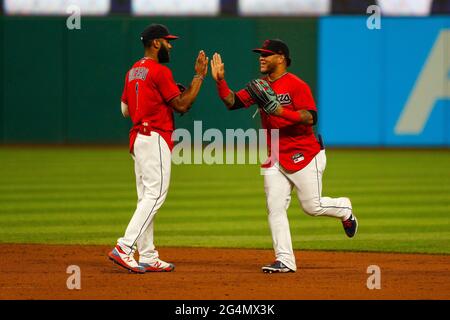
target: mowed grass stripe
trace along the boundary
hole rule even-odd
[[[219,228],[236,227],[236,222],[244,223],[267,223],[267,217],[259,212],[252,212],[254,214],[238,215],[226,211],[218,213],[212,213],[209,215],[195,216],[170,214],[160,215],[155,219],[162,224],[160,228],[165,228],[175,230],[204,228],[205,229],[218,228],[214,224],[218,223]],[[131,215],[121,214],[108,215],[106,212],[102,215],[95,215],[87,216],[85,215],[57,214],[51,217],[47,216],[23,217],[5,216],[3,219],[5,229],[17,227],[19,228],[43,225],[58,225],[65,226],[70,222],[72,226],[90,224],[113,224],[119,222],[123,222],[127,223]],[[360,228],[364,230],[373,229],[395,232],[401,232],[401,227],[405,227],[414,228],[418,230],[433,227],[437,229],[449,230],[450,221],[446,221],[439,218],[435,219],[431,218],[415,217],[417,218],[373,219],[368,218],[360,219],[361,224]],[[291,216],[291,224],[293,228],[297,227],[302,228],[320,228],[332,226],[337,226],[341,228],[339,220],[296,216]]]
[[[239,236],[245,231],[247,235],[251,234],[258,235],[269,234],[267,223],[240,223],[238,227],[236,224],[222,222],[222,227],[218,227],[192,226],[192,228],[177,228],[163,227],[155,228],[155,234],[178,237],[191,236],[203,236],[206,238],[210,235],[222,235],[226,236],[230,235]],[[420,239],[446,241],[450,240],[450,233],[447,229],[437,226],[429,227],[415,230],[413,235],[411,232],[404,232],[390,228],[383,230],[374,228],[371,232],[361,233],[357,242],[367,240],[395,240],[401,237],[406,240],[416,241]],[[70,234],[76,235],[82,233],[107,233],[119,232],[123,226],[115,224],[102,224],[102,228],[101,232],[99,230],[99,225],[91,224],[93,225],[78,224],[76,225],[40,225],[32,227],[33,234],[56,234],[64,233],[66,236]],[[308,228],[302,228],[292,227],[292,237],[300,237],[306,241],[319,240],[346,240],[345,235],[339,226],[329,226],[326,232],[318,228],[313,232],[308,231]],[[25,234],[29,228],[28,226],[20,226],[14,228],[0,229],[5,235],[18,233]],[[334,230],[336,232],[329,232]]]
[[[68,184],[66,179],[57,184],[53,181],[50,183],[37,179],[36,183],[32,185],[24,185],[16,180],[11,182],[9,185],[5,184],[0,185],[0,191],[4,193],[20,191],[31,191],[42,192],[44,193],[50,191],[71,191],[73,190],[82,191],[115,190],[130,187],[130,185],[134,186],[134,180],[130,180],[127,175],[125,181],[120,181],[116,180],[106,184],[103,179],[98,181],[92,180],[84,183],[80,182],[76,184]],[[212,181],[209,183],[206,181],[194,181],[190,183],[175,182],[171,181],[171,187],[188,187],[187,192],[196,192],[194,187],[206,187],[206,190],[214,191],[213,187],[225,187],[240,188],[249,188],[249,186],[245,186],[238,182],[232,182],[228,181],[224,182],[216,182]],[[24,180],[29,181],[29,178]]]
[[[160,228],[165,229],[180,230],[188,228],[193,229],[201,228],[208,229],[215,229],[217,223],[220,228],[234,227],[238,221],[241,224],[250,224],[254,223],[267,224],[267,219],[263,211],[250,213],[246,215],[238,215],[234,214],[229,210],[221,210],[223,211],[206,214],[205,212],[196,212],[195,216],[186,214],[182,215],[173,213],[169,214],[162,214],[157,216],[157,221],[161,224]],[[9,215],[4,216],[3,219],[5,229],[34,227],[37,226],[66,226],[69,222],[71,226],[82,225],[111,225],[119,223],[124,227],[127,223],[132,214],[110,214],[108,211],[101,214],[92,215],[74,214],[66,214],[60,213],[50,216],[37,215],[29,217]],[[403,228],[407,228],[419,230],[429,229],[431,227],[437,230],[449,230],[450,222],[439,218],[422,217],[408,218],[384,219],[374,219],[368,218],[360,219],[360,229],[364,231],[380,231],[401,232]],[[320,228],[341,228],[339,221],[321,218],[306,217],[291,215],[291,228],[298,228],[315,229]]]
[[[16,193],[5,193],[0,196],[0,200],[9,201],[20,200],[24,199],[25,200],[43,197],[48,198],[48,197],[59,198],[62,200],[69,200],[74,199],[76,200],[84,198],[93,199],[97,198],[104,199],[102,198],[111,199],[118,199],[116,196],[130,193],[130,189],[124,189],[118,190],[103,190],[93,193],[84,193],[80,192],[74,193],[69,191],[59,192],[54,191],[52,192],[30,192],[23,194],[15,192]],[[230,199],[234,197],[247,197],[260,196],[262,191],[256,191],[252,188],[241,188],[239,189],[235,188],[231,191],[223,190],[208,190],[202,191],[198,190],[194,192],[188,192],[181,194],[171,194],[168,196],[175,198],[188,200],[192,198],[201,198],[207,200],[211,197],[220,196]],[[136,192],[131,192],[135,195],[136,195]]]
[[[16,179],[9,181],[3,177],[0,180],[0,190],[4,192],[25,191],[36,190],[34,191],[59,190],[85,190],[118,189],[127,187],[134,184],[134,179],[116,177],[115,180],[102,179],[97,177],[99,180],[89,177],[82,177],[72,178],[68,181],[69,177],[58,179],[43,179],[38,177],[30,178]],[[372,181],[369,177],[362,182],[346,181],[339,179],[324,178],[328,182],[324,189],[340,189],[345,188],[349,191],[360,192],[362,188],[366,188],[372,191],[383,192],[405,192],[418,190],[425,191],[429,191],[450,190],[449,183],[450,179],[437,182],[432,179],[423,179],[419,181],[415,179],[409,181],[395,182],[391,184]],[[171,182],[172,187],[182,188],[185,187],[187,192],[195,192],[195,187],[211,189],[213,187],[248,188],[257,186],[263,188],[263,179],[258,176],[241,183],[232,183],[228,182],[211,184],[193,182],[190,184],[186,184]],[[25,184],[30,182],[34,184]]]
[[[2,207],[0,210],[2,217],[7,217],[9,213],[12,217],[16,217],[20,213],[38,213],[47,211],[56,213],[60,212],[71,213],[79,213],[83,214],[83,210],[99,210],[99,212],[107,212],[104,210],[124,211],[124,214],[134,210],[136,202],[133,195],[128,195],[124,201],[116,198],[108,199],[101,201],[97,199],[71,202],[51,201],[44,199],[29,201],[24,203],[20,202],[10,202]],[[373,216],[377,217],[390,218],[399,216],[412,217],[419,216],[423,218],[426,211],[426,218],[441,217],[441,213],[449,213],[449,207],[446,203],[434,204],[430,210],[430,205],[419,201],[414,207],[409,207],[403,204],[392,205],[382,201],[371,201],[369,206],[363,201],[353,202],[356,211],[361,211],[360,206],[365,205],[364,213],[367,218]],[[199,203],[176,199],[167,202],[161,210],[175,212],[188,212],[195,208],[199,213],[204,212],[205,215],[210,215],[212,211],[216,211],[225,212],[236,207],[244,209],[249,207],[249,210],[239,210],[244,217],[248,211],[262,209],[265,214],[265,204],[259,199],[253,198],[245,200],[245,204],[237,203],[232,200],[224,200],[220,203],[211,199],[207,199]],[[290,210],[291,214],[304,214],[297,200],[291,204]],[[226,205],[229,207],[224,209],[222,205]]]
[[[51,179],[43,179],[38,177],[28,178],[14,178],[14,180],[8,181],[2,176],[0,180],[1,181],[0,190],[7,192],[18,190],[33,190],[40,191],[57,189],[57,187],[68,190],[72,189],[79,190],[96,190],[104,188],[111,188],[115,189],[128,186],[133,185],[135,180],[130,177],[126,176],[122,179],[118,176],[112,181],[110,176],[106,179],[88,177],[75,177],[69,181],[67,175],[65,178]],[[406,191],[422,190],[425,191],[438,191],[443,188],[447,190],[450,189],[448,183],[450,179],[437,182],[435,181],[436,177],[427,179],[425,178],[418,181],[414,179],[389,183],[385,183],[367,178],[362,181],[357,183],[351,180],[347,181],[337,178],[334,179],[326,177],[327,184],[325,188],[345,188],[351,191],[359,191],[360,187],[369,188],[374,191],[401,191],[400,188],[405,188]],[[178,183],[171,181],[171,186],[188,189],[185,191],[196,191],[192,187],[214,188],[223,187],[237,187],[248,188],[252,186],[256,186],[263,187],[263,178],[260,176],[254,176],[249,179],[241,183],[237,182],[212,182],[210,186],[207,182]],[[33,182],[32,185],[24,185],[24,182]]]

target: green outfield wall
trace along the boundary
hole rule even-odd
[[[249,80],[258,76],[258,59],[251,49],[260,46],[266,38],[281,38],[290,46],[293,63],[290,69],[309,83],[314,93],[316,89],[317,41],[317,19],[276,18],[252,19],[226,18],[135,18],[123,17],[81,18],[81,30],[67,30],[65,17],[0,17],[1,71],[0,140],[4,143],[126,143],[130,120],[122,118],[120,111],[120,97],[126,70],[144,53],[138,36],[146,25],[153,22],[166,24],[173,33],[182,37],[174,43],[170,65],[177,81],[188,85],[194,73],[193,66],[197,52],[202,48],[210,58],[215,51],[221,53],[226,66],[226,77],[231,89],[240,89]],[[184,116],[176,116],[176,126],[193,130],[193,120],[203,120],[203,128],[242,128],[259,127],[259,117],[252,118],[255,108],[228,112],[218,98],[213,80],[208,76],[192,110]]]

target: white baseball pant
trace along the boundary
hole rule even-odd
[[[166,198],[169,186],[171,170],[171,152],[165,140],[157,133],[152,131],[150,136],[138,134],[134,146],[134,156],[136,181],[138,200],[136,209],[130,221],[123,237],[118,239],[118,243],[127,254],[133,253],[136,247],[139,254],[139,262],[146,263],[150,263],[159,256],[154,244],[153,237],[154,228],[153,227],[155,215],[164,202]]]
[[[342,220],[348,219],[352,213],[352,208],[350,200],[344,197],[340,198],[336,198],[322,197],[322,176],[326,166],[326,157],[325,150],[321,150],[304,169],[292,173],[288,173],[280,167],[278,163],[271,167],[263,170],[269,225],[271,231],[276,260],[280,261],[294,272],[297,268],[292,243],[287,212],[290,203],[292,190],[295,187],[298,199],[305,213],[312,216],[326,216],[338,218]]]

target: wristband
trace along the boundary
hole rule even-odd
[[[299,112],[291,110],[286,108],[282,108],[282,110],[279,116],[284,118],[295,123],[300,122],[302,121],[301,115]]]
[[[194,74],[194,78],[198,78],[202,80],[203,82],[204,78],[204,77],[200,75],[196,74],[195,76]]]
[[[216,82],[218,92],[221,99],[225,99],[231,92],[231,91],[226,82],[224,79],[223,79]]]

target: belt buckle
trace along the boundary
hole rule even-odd
[[[142,126],[145,128],[142,128],[143,134],[148,134],[148,135],[150,134],[150,130],[146,127],[149,127],[149,123],[147,122],[143,122]]]

